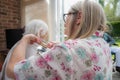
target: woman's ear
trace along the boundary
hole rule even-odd
[[[76,22],[76,24],[79,25],[81,20],[81,14],[83,13],[79,12],[78,11],[77,15],[76,19],[77,17]]]
[[[47,31],[45,34],[40,37],[42,38],[46,41],[48,41],[49,37],[49,35]]]

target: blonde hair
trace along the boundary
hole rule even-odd
[[[24,32],[24,36],[25,34],[34,34],[34,35],[37,35],[40,32],[40,36],[43,36],[46,35],[46,33],[48,33],[48,27],[47,24],[43,21],[38,19],[35,19],[31,21],[25,26],[25,32]],[[40,31],[41,31],[41,32]]]
[[[81,19],[80,24],[81,25],[77,26],[77,30],[73,32],[72,33],[72,29],[74,26],[75,20],[72,20],[72,23],[70,27],[70,34],[68,38],[74,39],[77,38],[85,38],[90,36],[97,30],[104,31],[106,27],[106,19],[105,14],[101,5],[98,3],[94,1],[90,0],[82,0],[84,1],[80,1],[73,5],[69,11],[70,12],[81,12],[82,16],[81,14]],[[76,18],[77,15],[73,15],[72,19],[73,17],[73,19]]]

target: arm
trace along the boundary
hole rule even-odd
[[[11,78],[15,78],[14,75],[14,65],[20,61],[25,59],[25,53],[27,45],[28,44],[32,41],[35,41],[33,42],[37,41],[36,38],[37,40],[36,36],[35,36],[31,34],[27,35],[25,35],[21,40],[17,46],[15,48],[11,56],[10,61],[9,61],[6,69],[7,75],[7,76]]]
[[[41,54],[37,54],[25,60],[20,61],[19,63],[15,64],[14,69],[14,73],[17,79],[18,80],[27,80],[29,79],[34,80],[32,79],[37,80],[51,80],[49,79],[53,80],[57,78],[57,79],[61,78],[59,79],[62,80],[61,77],[63,75],[65,75],[66,71],[65,73],[61,73],[65,71],[61,70],[61,66],[62,68],[65,64],[69,64],[66,61],[66,51],[60,46],[57,47],[57,45],[55,48],[51,49],[51,50]],[[63,63],[64,61],[64,65]]]

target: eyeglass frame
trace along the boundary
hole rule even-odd
[[[76,14],[79,12],[71,12],[69,13],[64,13],[63,16],[63,20],[66,24],[65,16],[67,15]]]

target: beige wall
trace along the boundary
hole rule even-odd
[[[30,20],[35,19],[41,19],[47,23],[48,25],[48,15],[47,17],[48,11],[48,5],[46,1],[47,0],[22,0],[21,3],[22,6],[20,7],[22,8],[21,11],[21,15],[22,19],[21,22],[22,26],[23,26],[29,22]]]

